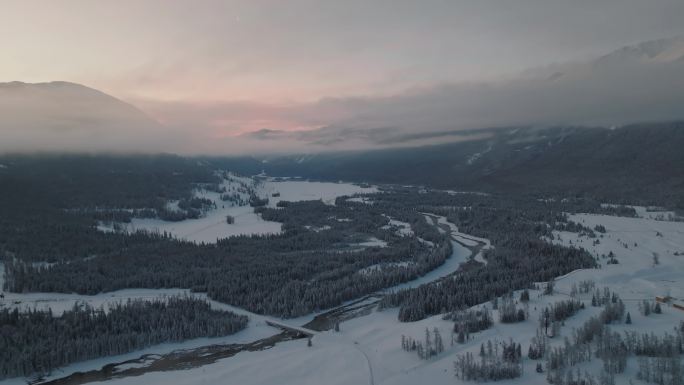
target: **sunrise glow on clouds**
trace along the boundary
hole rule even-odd
[[[331,126],[368,138],[361,130],[442,130],[532,120],[513,111],[500,117],[490,117],[492,109],[469,104],[471,92],[485,104],[491,99],[477,84],[499,84],[526,69],[558,63],[586,60],[630,43],[684,34],[684,27],[679,17],[684,11],[681,0],[656,0],[660,7],[639,0],[607,0],[586,2],[583,8],[565,1],[519,0],[504,3],[496,0],[468,1],[330,1],[308,0],[282,1],[235,1],[127,0],[112,2],[81,0],[46,1],[30,0],[5,0],[0,15],[0,45],[4,51],[0,66],[0,81],[44,82],[62,80],[83,84],[131,103],[167,127],[170,133],[191,135],[202,148],[225,148],[211,142],[245,137],[249,133],[264,130],[307,132]],[[530,87],[506,83],[505,89],[526,90]],[[606,16],[622,22],[605,23]],[[443,104],[442,99],[454,102],[454,106]],[[601,121],[588,113],[587,120]],[[555,116],[540,122],[552,122]]]

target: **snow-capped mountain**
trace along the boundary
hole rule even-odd
[[[684,60],[684,36],[678,36],[670,38],[648,41],[634,45],[626,46],[601,57],[597,62],[609,61],[618,62],[635,61],[664,63],[682,61]]]

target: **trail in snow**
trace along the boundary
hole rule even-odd
[[[370,360],[367,354],[355,343],[355,347],[364,357],[366,361],[368,367],[369,375],[369,383],[370,385],[374,385],[374,377],[372,365]]]

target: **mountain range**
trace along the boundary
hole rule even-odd
[[[599,199],[664,204],[684,210],[684,113],[681,103],[684,98],[684,38],[679,37],[648,42],[620,49],[589,62],[552,65],[527,71],[509,82],[484,86],[449,86],[383,99],[329,100],[324,103],[344,103],[353,113],[347,121],[336,122],[317,130],[292,132],[269,129],[246,134],[251,140],[277,143],[291,141],[329,151],[277,151],[291,155],[233,156],[224,153],[206,160],[249,174],[264,172],[278,176],[299,176],[317,179],[363,181],[378,183],[421,184],[448,189],[533,193],[541,195],[566,196],[589,194]],[[94,89],[68,82],[34,83],[0,83],[0,152],[169,152],[169,130],[134,106]],[[381,148],[358,151],[340,151],[330,144],[345,142],[364,143]],[[194,133],[190,126],[184,136],[175,136],[176,144],[190,143]],[[618,125],[602,124],[610,121],[624,122]],[[382,121],[382,126],[363,124]]]
[[[562,198],[585,195],[604,201],[641,202],[647,205],[663,205],[684,209],[684,136],[684,122],[671,122],[633,125],[616,128],[584,127],[555,127],[547,128],[521,127],[488,129],[486,138],[439,145],[370,151],[355,151],[258,158],[254,157],[210,158],[215,164],[249,174],[263,172],[275,176],[295,176],[325,180],[343,180],[379,183],[422,185],[451,190],[530,194]]]

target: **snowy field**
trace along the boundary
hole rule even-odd
[[[453,362],[458,354],[470,351],[477,356],[481,343],[491,340],[506,341],[511,338],[522,344],[522,351],[526,352],[531,339],[535,334],[540,311],[546,306],[567,298],[572,284],[592,278],[598,287],[608,287],[620,294],[633,321],[632,325],[619,324],[610,326],[615,331],[632,330],[642,332],[650,330],[659,334],[669,331],[684,318],[684,312],[665,305],[662,314],[641,315],[638,309],[638,299],[652,299],[669,291],[674,296],[680,298],[684,284],[684,256],[673,254],[684,251],[684,223],[659,221],[643,218],[626,218],[581,214],[570,216],[572,220],[590,227],[600,224],[606,227],[606,232],[598,245],[593,244],[594,239],[578,237],[575,233],[558,233],[554,242],[584,247],[596,256],[613,252],[620,263],[616,265],[605,265],[601,268],[576,271],[557,280],[556,294],[543,297],[539,291],[531,291],[528,320],[517,324],[499,324],[497,312],[493,311],[495,326],[485,331],[474,334],[472,339],[464,344],[451,344],[453,323],[436,316],[412,323],[398,323],[396,309],[386,310],[343,322],[339,334],[332,331],[317,334],[313,339],[313,347],[307,347],[305,340],[292,341],[279,344],[266,352],[244,352],[209,366],[180,372],[148,374],[143,377],[144,383],[155,384],[167,383],[186,385],[213,383],[223,378],[229,378],[242,385],[286,384],[405,384],[428,383],[432,385],[462,383],[454,377]],[[426,328],[439,330],[445,341],[445,352],[428,360],[420,360],[415,354],[401,349],[401,335],[421,340]],[[600,312],[600,308],[588,307],[566,321],[560,336],[551,340],[552,346],[563,345],[563,336],[570,336],[573,330]],[[500,383],[546,385],[546,375],[534,372],[536,362],[523,357],[524,372],[521,378]],[[626,372],[616,377],[616,384],[640,383],[633,379],[637,365],[636,359],[631,357]],[[577,365],[580,370],[598,373],[602,363],[594,361]],[[115,385],[140,383],[141,379],[127,378],[107,382]],[[659,265],[653,265],[653,252],[659,253]],[[579,297],[589,306],[590,298],[585,294]]]
[[[208,383],[223,376],[242,380],[235,383],[254,383],[275,384],[277,379],[289,375],[302,379],[298,384],[313,384],[322,383],[345,384],[366,383],[370,362],[358,344],[339,334],[321,333],[314,338],[322,344],[308,349],[305,340],[280,343],[268,350],[246,354],[242,353],[211,365],[189,370],[165,373],[149,373],[144,376],[144,383],[167,382],[169,373],[173,375],[172,383]],[[213,309],[230,311],[249,316],[249,324],[246,329],[231,336],[216,338],[202,338],[179,343],[157,345],[146,349],[122,355],[91,360],[70,365],[55,372],[49,379],[59,378],[76,372],[99,369],[105,364],[137,358],[143,354],[163,354],[179,349],[188,349],[213,344],[250,342],[276,334],[278,330],[268,325],[266,321],[274,321],[294,326],[306,324],[323,311],[285,321],[252,313],[243,309],[208,299],[204,293],[192,293],[185,289],[127,289],[92,296],[88,295],[49,293],[5,293],[6,297],[0,301],[1,306],[23,309],[51,309],[57,315],[79,303],[87,303],[92,306],[106,309],[109,305],[132,299],[156,299],[179,294],[189,295],[208,300]],[[444,264],[422,277],[387,289],[389,291],[416,287],[439,279],[454,272],[470,255],[470,250],[453,241],[453,253]],[[332,382],[316,376],[307,377],[303,374],[309,370],[305,364],[314,362],[320,373],[331,373],[341,369],[345,374]],[[2,385],[25,384],[23,377],[1,381]],[[206,379],[194,378],[196,369],[205,374],[208,369],[212,374]],[[269,361],[279,367],[271,371],[258,370]],[[138,377],[117,380],[127,383],[141,383]],[[396,221],[395,225],[411,227],[408,223]],[[4,276],[4,269],[0,263],[0,281]],[[359,365],[365,366],[365,370],[357,370]],[[295,366],[287,357],[294,357]],[[396,313],[391,317],[396,323]],[[341,306],[351,304],[352,299]],[[360,320],[370,320],[367,316]]]
[[[214,243],[219,239],[240,235],[258,235],[277,234],[281,232],[281,223],[266,221],[254,212],[254,208],[248,205],[242,206],[234,206],[229,202],[222,201],[220,193],[202,190],[196,193],[197,197],[209,199],[215,204],[216,208],[207,212],[205,216],[197,219],[188,219],[176,222],[147,218],[135,218],[128,224],[122,224],[124,230],[130,232],[138,230],[144,230],[162,233],[166,232],[177,238],[195,242]],[[235,176],[231,174],[222,184],[230,193],[246,186],[253,189],[260,197],[269,199],[268,207],[275,207],[279,201],[295,201],[320,200],[327,204],[334,204],[337,197],[358,194],[374,193],[378,191],[376,187],[364,187],[347,183],[335,183],[300,181],[277,181],[270,179],[258,182],[251,178]],[[102,224],[97,228],[103,231],[114,231],[113,226]],[[234,217],[234,223],[228,224],[226,220],[227,215]],[[243,192],[239,192],[243,199],[247,200],[250,195]]]
[[[633,218],[586,214],[570,215],[569,219],[592,229],[597,225],[603,225],[607,231],[601,238],[601,233],[597,232],[598,238],[591,238],[568,232],[554,232],[556,239],[552,242],[571,246],[582,247],[600,259],[601,269],[584,270],[576,272],[566,278],[559,280],[558,288],[569,287],[571,282],[589,279],[608,285],[620,293],[623,299],[653,299],[656,295],[661,296],[669,295],[684,300],[684,222],[673,222],[642,218]],[[611,252],[615,254],[619,264],[606,264],[607,260],[600,257]],[[654,266],[654,255],[657,256],[658,264]]]
[[[671,221],[677,219],[684,220],[684,218],[680,217],[673,211],[669,211],[665,209],[657,207],[647,207],[641,206],[627,205],[623,207],[628,207],[634,209],[638,218],[651,219],[663,221]],[[620,207],[620,205],[610,204],[602,204],[603,207]]]
[[[239,235],[257,235],[276,234],[281,232],[281,223],[266,221],[254,212],[253,208],[249,206],[225,207],[218,206],[217,209],[209,211],[205,217],[174,222],[148,218],[135,218],[125,227],[126,231],[146,230],[160,233],[167,232],[177,238],[195,242],[214,243],[219,239]],[[234,218],[234,224],[228,224],[225,219],[229,215]]]
[[[362,187],[354,184],[346,183],[315,182],[303,181],[276,181],[271,179],[264,182],[259,186],[259,192],[260,196],[269,198],[269,207],[275,207],[279,201],[295,201],[320,200],[327,204],[334,205],[336,199],[341,196],[351,196],[357,194],[369,194],[378,192],[377,187]],[[277,197],[273,197],[274,192],[281,195]]]
[[[150,300],[156,300],[176,295],[187,295],[208,301],[212,309],[229,311],[250,317],[248,326],[243,330],[229,336],[222,337],[198,338],[182,342],[158,344],[144,349],[120,355],[104,357],[85,361],[72,364],[54,371],[46,380],[61,378],[77,372],[81,372],[99,369],[108,364],[134,359],[146,354],[166,354],[179,349],[192,349],[215,344],[240,344],[253,342],[276,334],[280,331],[268,325],[266,321],[275,321],[295,326],[310,322],[318,313],[284,321],[274,318],[253,313],[246,310],[209,299],[204,293],[192,293],[186,289],[126,289],[95,295],[87,295],[52,293],[4,293],[5,298],[0,300],[0,307],[15,308],[20,310],[35,309],[51,309],[54,315],[59,315],[79,304],[87,304],[93,307],[107,310],[109,306],[135,299]],[[26,384],[26,378],[15,378],[0,381],[1,385],[13,385]],[[0,280],[4,274],[4,269],[0,263]]]
[[[582,269],[557,278],[555,295],[544,296],[538,291],[531,290],[527,321],[514,324],[499,323],[497,311],[493,311],[494,327],[474,335],[464,344],[451,344],[453,323],[436,316],[412,323],[400,323],[397,319],[397,309],[388,309],[343,322],[339,334],[333,331],[318,333],[312,338],[313,346],[308,348],[305,340],[283,342],[266,351],[244,352],[209,365],[182,371],[148,373],[143,376],[109,380],[108,385],[139,384],[159,384],[192,385],[229,382],[243,385],[288,384],[447,384],[464,383],[454,377],[453,363],[457,355],[467,352],[478,354],[481,344],[489,340],[507,341],[511,338],[522,344],[522,351],[526,353],[531,339],[535,334],[540,313],[544,307],[569,298],[571,286],[585,280],[593,280],[599,288],[607,287],[619,294],[632,318],[633,325],[619,324],[609,326],[614,331],[632,330],[639,332],[652,331],[658,334],[668,332],[684,318],[684,311],[664,305],[662,314],[643,316],[638,309],[639,301],[667,294],[684,301],[684,223],[641,218],[628,218],[600,215],[578,214],[569,218],[590,228],[601,225],[607,229],[603,237],[591,238],[568,232],[556,232],[552,242],[572,246],[583,247],[600,259],[601,269]],[[415,353],[401,350],[401,335],[422,340],[426,328],[439,330],[445,342],[445,352],[428,360],[420,360]],[[399,287],[412,287],[435,280],[451,272],[469,256],[469,250],[455,242],[453,256],[443,265],[426,276]],[[600,308],[589,306],[590,295],[585,294],[578,297],[588,306],[566,321],[559,336],[550,340],[552,346],[562,346],[564,336],[572,336],[572,330],[599,313]],[[530,360],[523,354],[523,374],[521,378],[499,383],[546,385],[546,374],[535,373],[536,361]],[[231,337],[238,338],[266,332],[265,317],[253,316],[248,329]],[[616,377],[616,384],[641,383],[633,379],[637,368],[636,358],[630,357],[626,372]],[[465,244],[467,240],[484,243],[486,247],[492,247],[488,241],[460,233],[455,226],[440,218],[438,222],[448,225],[454,237]],[[602,363],[598,359],[575,367],[598,374]],[[620,263],[608,266],[603,256],[612,252]],[[309,317],[286,321],[294,325],[302,325]],[[654,252],[659,263],[654,265]],[[156,347],[150,351],[159,352]]]
[[[393,309],[377,312],[342,323],[340,333],[331,331],[317,334],[312,340],[312,347],[307,347],[306,340],[298,340],[281,343],[265,351],[253,352],[242,352],[233,357],[221,360],[214,364],[188,370],[150,373],[144,376],[110,380],[105,383],[115,385],[142,384],[163,384],[186,385],[224,383],[228,378],[233,383],[244,385],[291,384],[411,384],[422,383],[440,385],[463,383],[453,377],[453,362],[456,355],[468,351],[478,354],[481,343],[489,340],[507,341],[511,337],[522,343],[524,352],[535,332],[539,310],[547,305],[568,298],[561,294],[539,297],[539,293],[532,291],[530,305],[530,320],[519,324],[501,324],[497,322],[494,327],[474,335],[468,343],[451,345],[451,329],[454,324],[437,316],[411,323],[401,323],[397,321],[397,310]],[[445,341],[445,352],[429,360],[420,360],[415,353],[402,351],[400,339],[402,335],[420,339],[424,334],[426,328],[439,330]],[[665,309],[662,315],[641,316],[636,310],[636,305],[627,303],[627,310],[631,312],[634,321],[633,330],[671,331],[671,325],[681,320],[683,316],[670,309]],[[533,370],[537,362],[524,358],[524,375],[517,380],[498,382],[504,384],[547,384],[545,374],[538,374]],[[598,314],[599,309],[589,307],[567,321],[560,338],[553,339],[554,344],[562,344],[562,335],[569,335],[572,328],[578,327],[590,317]],[[636,363],[632,358],[627,373],[617,377],[617,384],[628,384],[633,374]],[[595,362],[578,365],[581,370],[596,370],[601,362]],[[623,330],[627,325],[617,325],[612,328],[617,331]]]
[[[105,357],[76,363],[54,371],[47,379],[54,379],[66,376],[72,373],[99,369],[105,365],[114,362],[120,362],[138,358],[144,354],[165,354],[180,349],[190,349],[214,344],[247,343],[271,336],[277,331],[265,323],[268,318],[250,312],[208,299],[204,293],[192,293],[186,289],[126,289],[95,295],[87,295],[52,293],[4,293],[5,298],[0,300],[0,307],[15,308],[20,310],[35,309],[51,309],[54,315],[59,315],[79,304],[87,304],[93,307],[107,309],[111,305],[137,299],[148,300],[154,300],[176,295],[186,295],[208,300],[213,309],[222,310],[229,310],[249,317],[249,322],[247,328],[230,336],[194,339],[182,342],[161,344],[122,355]],[[1,381],[1,385],[11,385],[26,384],[26,378],[15,378]],[[4,268],[0,263],[0,281],[4,276]]]

